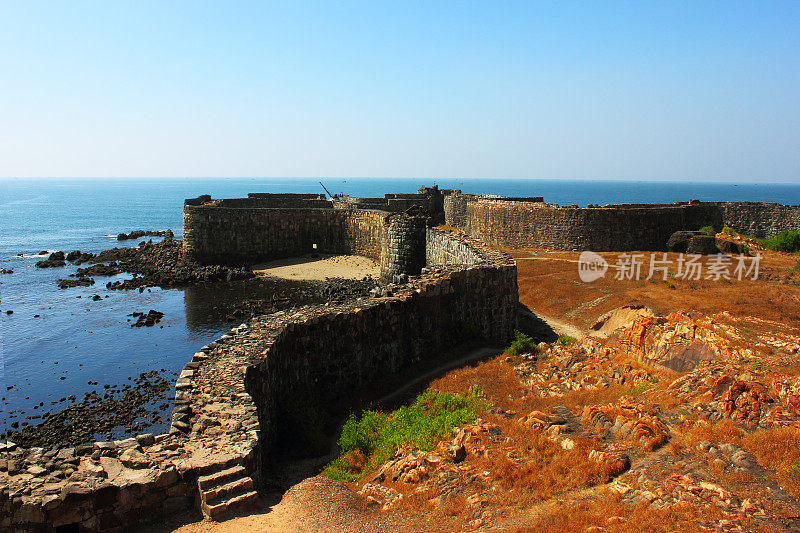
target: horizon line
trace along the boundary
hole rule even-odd
[[[213,179],[248,180],[275,179],[298,180],[337,180],[341,179],[364,180],[372,179],[385,180],[429,180],[468,181],[485,180],[546,181],[615,182],[660,183],[691,182],[695,183],[769,185],[800,185],[800,178],[790,178],[773,181],[721,178],[693,178],[689,177],[675,178],[597,178],[575,177],[458,177],[436,176],[279,176],[149,176],[120,175],[116,176],[0,176],[0,180],[93,180],[144,179],[148,180],[191,179],[205,180]]]

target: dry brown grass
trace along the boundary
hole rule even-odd
[[[735,315],[747,315],[780,321],[800,327],[800,273],[789,270],[797,263],[797,255],[766,251],[761,262],[762,276],[757,280],[734,281],[727,283],[710,280],[693,281],[667,278],[676,288],[671,290],[660,278],[655,282],[613,279],[612,269],[604,278],[589,284],[579,281],[577,270],[578,252],[542,252],[537,249],[505,250],[517,260],[520,300],[536,312],[555,317],[563,317],[580,327],[589,328],[602,313],[620,306],[635,303],[649,306],[659,314],[691,309],[711,313],[727,310]],[[617,262],[619,253],[602,253],[611,266]],[[644,276],[648,273],[649,252],[641,252],[645,255]],[[668,254],[668,259],[676,265],[677,254]]]
[[[746,434],[741,440],[741,446],[755,456],[761,464],[775,472],[775,480],[784,488],[800,500],[800,429],[794,428],[781,428],[779,429],[764,430]]]
[[[504,436],[510,437],[522,460],[518,462],[513,461],[503,454],[493,454],[486,458],[479,458],[476,462],[479,468],[493,473],[503,494],[498,503],[518,505],[549,499],[558,494],[607,482],[624,467],[616,462],[597,462],[588,460],[589,451],[600,447],[590,439],[571,437],[575,444],[574,448],[568,450],[563,448],[559,442],[552,440],[540,431],[530,429],[512,422],[505,422],[502,426]]]
[[[500,356],[485,362],[478,363],[475,367],[468,367],[453,371],[434,381],[430,384],[430,388],[445,392],[462,393],[474,386],[478,387],[486,396],[491,403],[508,408],[518,400],[522,392],[522,387],[519,379],[514,372],[513,367],[503,361],[504,357]]]
[[[763,429],[751,433],[743,430],[735,425],[731,420],[726,419],[714,424],[700,422],[683,434],[683,441],[690,446],[696,446],[701,440],[708,440],[712,442],[732,443],[753,454],[761,465],[773,471],[775,480],[796,498],[800,499],[800,468],[792,468],[800,462],[800,429],[794,428],[783,428]],[[727,479],[732,482],[745,482],[746,480]]]
[[[614,532],[666,532],[709,531],[697,522],[713,523],[724,518],[717,508],[686,504],[679,504],[667,509],[658,510],[649,508],[646,504],[628,505],[621,503],[616,496],[606,493],[597,498],[588,499],[580,502],[558,503],[550,508],[547,512],[529,520],[524,520],[525,525],[516,530],[521,533],[554,533],[588,531],[592,528],[602,528],[595,531]]]

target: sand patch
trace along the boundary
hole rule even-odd
[[[284,279],[305,280],[324,280],[328,278],[361,279],[366,276],[376,278],[380,276],[380,263],[366,257],[341,255],[314,254],[301,257],[282,259],[260,264],[253,267],[253,271],[259,275],[279,277]]]

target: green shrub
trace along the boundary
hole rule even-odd
[[[506,351],[511,354],[517,356],[526,353],[532,353],[535,349],[533,339],[519,331],[515,331],[515,339]]]
[[[645,381],[641,383],[632,387],[630,391],[628,391],[627,395],[632,396],[637,396],[647,391],[654,387],[656,383],[652,381]]]
[[[724,226],[722,230],[722,233],[731,236],[737,235],[737,232],[730,227],[726,226]]]
[[[557,344],[565,345],[571,345],[575,343],[576,339],[575,338],[565,334],[560,334],[562,335],[559,335],[556,341]]]
[[[755,239],[768,249],[776,251],[792,253],[800,251],[800,234],[796,231],[784,230],[774,238]]]
[[[484,405],[477,389],[473,388],[464,395],[429,391],[420,394],[410,406],[404,406],[388,414],[384,414],[373,411],[364,411],[361,417],[351,416],[344,425],[339,442],[341,456],[327,465],[323,472],[327,477],[342,481],[351,481],[360,477],[367,471],[388,460],[399,446],[404,445],[423,450],[431,450],[439,440],[450,435],[453,429],[474,420]],[[362,465],[356,465],[347,458],[358,452],[369,459]]]
[[[800,475],[800,460],[799,460],[795,462],[789,467],[789,473],[795,475]]]
[[[352,413],[343,427],[341,436],[338,442],[342,450],[352,450],[356,449],[365,454],[370,453],[378,441],[381,428],[385,422],[385,415],[376,411],[366,410],[359,419]]]
[[[713,226],[705,226],[699,229],[699,231],[708,235],[712,236],[716,235],[716,232]]]

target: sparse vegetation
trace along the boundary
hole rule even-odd
[[[342,455],[330,463],[323,472],[327,477],[341,481],[351,481],[360,477],[365,472],[388,460],[399,446],[404,445],[424,450],[431,450],[439,440],[449,435],[454,428],[473,421],[484,405],[478,394],[478,390],[474,388],[465,394],[454,394],[429,390],[419,395],[410,406],[404,406],[388,414],[366,410],[359,418],[352,414],[343,427],[339,443]]]
[[[784,230],[774,238],[755,239],[755,240],[770,250],[792,253],[800,252],[800,234],[796,231]]]
[[[577,340],[575,338],[566,334],[562,334],[557,337],[556,343],[565,346],[574,344]]]
[[[704,226],[699,229],[699,231],[708,235],[712,236],[716,235],[715,227],[711,226]]]
[[[798,260],[794,266],[789,269],[790,272],[800,272],[800,260]]]
[[[656,383],[652,381],[645,381],[635,386],[626,394],[629,396],[637,396],[651,389],[656,386]]]
[[[766,363],[762,360],[757,360],[752,362],[750,366],[752,370],[761,372],[766,371],[767,367]]]
[[[507,349],[506,352],[512,355],[518,356],[522,354],[535,352],[534,342],[532,338],[519,331],[515,331],[515,339]]]
[[[665,281],[666,286],[670,289],[676,289],[676,285],[673,283],[669,281]]]

